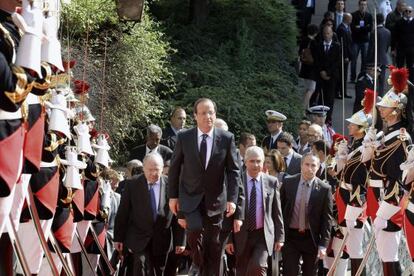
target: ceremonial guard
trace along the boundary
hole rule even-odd
[[[401,229],[403,221],[403,211],[401,207],[401,197],[403,193],[402,186],[402,172],[399,165],[406,160],[407,152],[407,146],[411,143],[411,139],[405,129],[404,113],[407,101],[407,98],[403,92],[407,90],[408,70],[405,68],[398,69],[390,66],[392,87],[386,94],[377,104],[381,118],[385,127],[384,131],[384,135],[380,143],[378,143],[374,129],[370,129],[364,139],[363,146],[362,161],[371,160],[369,172],[369,185],[367,193],[367,213],[373,221],[376,245],[378,253],[383,265],[383,272],[385,276],[394,275],[401,275],[401,270],[398,255],[398,249],[401,239]]]
[[[346,142],[339,143],[336,158],[338,178],[340,182],[336,195],[336,202],[338,213],[338,224],[344,231],[348,231],[348,236],[345,242],[347,250],[351,260],[351,275],[355,275],[361,263],[363,256],[363,250],[362,246],[363,236],[363,227],[366,217],[364,210],[366,203],[366,182],[368,174],[367,168],[361,160],[361,156],[362,142],[365,134],[372,122],[372,116],[371,114],[373,106],[375,94],[373,90],[367,89],[362,103],[363,109],[357,112],[347,119],[349,134],[352,138],[352,142],[349,148]]]
[[[405,188],[408,193],[405,199],[405,204],[402,206],[405,208],[404,219],[404,230],[407,241],[408,248],[412,263],[411,264],[411,270],[414,270],[414,198],[413,194],[414,188],[414,145],[410,145],[407,160],[399,166],[403,172],[403,184]]]

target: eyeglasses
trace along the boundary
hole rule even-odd
[[[412,13],[412,10],[405,10],[405,13]]]

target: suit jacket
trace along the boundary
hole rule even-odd
[[[377,29],[377,54],[378,64],[383,65],[388,65],[389,63],[388,55],[388,51],[391,46],[391,32],[383,26],[378,26]],[[374,53],[375,43],[375,36],[374,32],[372,32],[370,38],[370,40],[368,49],[367,60],[369,62],[374,62],[374,58],[375,52]]]
[[[172,230],[171,226],[172,214],[169,208],[168,195],[168,186],[167,178],[162,176],[160,180],[161,187],[160,190],[160,196],[157,219],[153,220],[150,195],[148,188],[148,182],[143,174],[137,178],[129,180],[126,185],[125,191],[122,196],[118,212],[115,219],[114,236],[114,241],[119,242],[123,242],[126,247],[136,252],[141,252],[147,249],[148,244],[152,239],[152,248],[149,248],[154,255],[162,255],[168,253],[172,247]],[[181,231],[181,236],[185,235],[184,229],[180,228],[176,229]]]
[[[174,131],[171,126],[169,126],[163,130],[162,139],[161,144],[166,146],[170,148],[172,150],[174,150],[177,138],[177,134]],[[186,129],[182,129],[181,131],[185,130]]]
[[[322,41],[317,44],[315,52],[316,56],[315,61],[316,65],[316,69],[318,73],[318,77],[321,71],[326,71],[329,77],[330,75],[332,81],[339,78],[339,71],[341,59],[341,51],[340,46],[336,41],[332,41],[329,49],[326,53],[323,41]]]
[[[352,60],[354,55],[353,56],[352,39],[352,35],[350,27],[347,28],[345,24],[341,23],[338,27],[336,32],[340,43],[341,43],[342,41],[343,45],[344,58],[348,58],[350,62]]]
[[[234,141],[234,137],[232,133],[216,128],[213,131],[213,140],[211,154],[209,161],[206,168],[201,162],[198,145],[197,128],[195,127],[179,133],[171,162],[169,173],[169,198],[179,198],[180,209],[183,213],[190,213],[197,209],[204,198],[204,202],[205,206],[201,207],[206,210],[208,215],[211,216],[224,212],[226,208],[226,202],[232,202],[237,204],[240,178],[239,173],[239,162]],[[224,181],[226,175],[227,186]]]
[[[266,136],[262,141],[262,145],[261,143],[262,148],[265,148],[265,151],[270,151],[272,149],[277,149],[277,142],[279,138],[283,132],[283,130],[278,136],[277,138],[272,144],[269,149],[269,145],[271,140],[271,135]]]
[[[283,219],[280,198],[278,188],[277,190],[278,181],[275,177],[262,173],[260,177],[261,179],[263,204],[264,210],[264,236],[266,243],[268,253],[272,256],[275,242],[284,242],[284,232]],[[234,234],[234,240],[237,255],[241,255],[243,252],[248,238],[247,223],[244,223],[241,228],[240,232]],[[246,173],[243,173],[243,186],[247,194],[247,177]],[[245,212],[248,213],[248,204],[246,201]]]
[[[146,144],[142,144],[144,145],[140,145],[132,149],[130,157],[130,160],[135,159],[139,159],[137,160],[143,161],[143,160],[146,155]],[[160,144],[157,149],[157,151],[162,157],[164,161],[164,162],[170,160],[172,156],[172,150],[166,146]]]
[[[322,246],[326,248],[328,245],[330,238],[331,223],[333,218],[332,212],[333,208],[332,196],[331,191],[331,187],[318,178],[314,182],[308,204],[308,216],[311,235],[315,246]],[[280,193],[281,203],[284,220],[285,232],[288,231],[292,216],[295,203],[296,195],[301,176],[301,174],[297,174],[295,175],[285,177],[282,187],[281,185]]]
[[[301,172],[301,162],[302,156],[299,154],[295,152],[294,151],[290,162],[288,167],[287,168],[286,173],[290,175],[293,175]]]

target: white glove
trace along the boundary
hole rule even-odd
[[[338,159],[346,159],[349,151],[348,144],[346,140],[343,140],[339,142],[338,147],[337,153]]]
[[[31,5],[29,1],[30,0],[23,0],[22,3],[22,16],[26,25],[24,31],[24,32],[32,34],[38,36],[42,36],[42,32],[43,24],[44,17],[42,11],[38,6],[40,2],[41,1],[33,1]]]
[[[59,70],[64,71],[62,63],[61,50],[61,46],[60,42],[57,37],[58,27],[58,21],[56,16],[49,16],[44,20],[43,25],[43,32],[46,38],[42,43],[41,60],[49,63],[57,67]]]
[[[348,231],[349,232],[354,229],[356,225],[356,221],[354,220],[346,220],[346,227]]]
[[[111,204],[111,190],[112,190],[110,182],[105,181],[101,181],[101,187],[100,185],[101,193],[101,209],[103,212],[107,212],[106,215],[109,215],[110,212],[109,212]]]
[[[377,142],[376,135],[376,129],[371,127],[370,127],[363,140],[362,145],[361,154],[362,152],[361,160],[362,162],[366,162],[372,159],[373,156],[376,148],[379,146],[379,142]]]
[[[400,168],[403,172],[402,176],[402,180],[407,184],[412,183],[410,182],[414,181],[414,146],[412,145],[411,144],[408,148],[408,153],[406,161],[401,164],[400,167]]]
[[[375,220],[374,221],[374,227],[377,233],[380,230],[385,229],[387,226],[387,220],[386,220],[382,218],[377,216]]]

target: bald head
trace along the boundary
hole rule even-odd
[[[352,21],[352,14],[350,13],[344,13],[343,18],[343,22],[348,25],[350,25]]]

